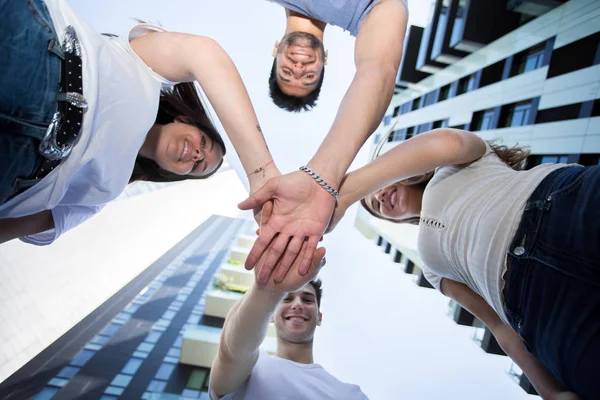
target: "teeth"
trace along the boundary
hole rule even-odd
[[[187,154],[188,150],[188,146],[187,141],[184,141],[184,146],[182,154],[181,159],[184,159]]]

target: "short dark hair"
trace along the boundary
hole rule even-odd
[[[316,102],[319,96],[324,78],[325,70],[324,65],[321,71],[319,80],[314,90],[306,96],[298,97],[285,94],[279,86],[276,77],[276,68],[277,58],[275,56],[268,82],[269,82],[270,97],[277,106],[288,111],[293,112],[309,111],[316,106]]]
[[[224,156],[226,152],[225,144],[206,111],[200,95],[193,82],[177,83],[173,88],[161,91],[158,112],[154,123],[165,125],[174,122],[176,117],[184,117],[189,124],[193,125],[202,131],[212,140],[220,146]],[[138,156],[135,162],[131,177],[129,183],[137,181],[168,182],[180,181],[190,179],[205,179],[218,171],[223,161],[217,167],[212,173],[202,176],[184,175],[180,175],[164,170],[154,161],[144,157]]]
[[[317,278],[309,282],[310,285],[314,288],[316,296],[317,304],[318,308],[320,308],[320,304],[322,295],[322,282],[321,280]]]

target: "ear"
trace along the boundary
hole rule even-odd
[[[325,50],[324,65],[327,65],[328,61],[328,50]]]
[[[320,311],[318,315],[317,326],[321,326],[322,320],[322,314]]]
[[[270,323],[275,323],[275,318],[274,314],[273,314],[270,319]]]
[[[272,50],[272,57],[276,57],[277,55],[278,49],[280,42],[281,41],[277,40],[276,41]]]

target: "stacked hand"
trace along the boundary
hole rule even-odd
[[[276,281],[272,277],[263,282],[258,279],[261,272],[263,270],[264,262],[268,256],[268,252],[271,248],[272,244],[267,247],[267,251],[263,255],[256,265],[254,269],[256,280],[256,284],[258,288],[281,295],[287,293],[298,291],[317,276],[320,270],[325,264],[325,248],[317,248],[314,252],[308,272],[305,274],[299,274],[299,267],[307,248],[307,242],[304,242],[300,251],[300,255],[295,260],[282,280]],[[264,212],[270,212],[269,208],[273,205],[269,201],[265,206]]]
[[[239,204],[239,208],[245,210],[262,210],[262,224],[259,235],[245,263],[246,269],[252,269],[261,258],[261,265],[257,277],[258,282],[265,283],[271,276],[275,282],[282,282],[294,262],[298,257],[297,273],[303,276],[308,273],[319,241],[329,224],[335,205],[335,198],[304,172],[299,171],[272,178],[261,188],[253,193],[249,198]]]

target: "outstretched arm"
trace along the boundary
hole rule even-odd
[[[547,400],[568,399],[575,400],[579,398],[572,393],[566,392],[561,385],[539,360],[526,350],[520,338],[512,328],[502,322],[494,310],[486,303],[484,299],[464,284],[444,278],[441,279],[441,289],[444,294],[454,300],[482,321],[490,330],[502,348],[524,372],[542,398]]]
[[[265,284],[256,283],[229,312],[224,325],[218,353],[211,370],[210,385],[212,392],[219,398],[238,389],[249,376],[258,359],[260,345],[266,336],[269,322],[274,310],[287,293],[297,291],[316,276],[321,266],[321,260],[324,255],[324,249],[318,249],[315,254],[309,274],[302,276],[297,273],[298,259],[285,280],[278,284],[271,280]]]
[[[154,32],[135,39],[131,42],[132,49],[157,73],[167,79],[176,82],[198,81],[220,120],[238,155],[246,173],[249,177],[251,193],[260,187],[269,177],[278,176],[279,172],[274,164],[249,97],[242,80],[232,60],[216,41],[207,37],[171,32]],[[251,174],[255,170],[266,166],[265,173]]]
[[[464,164],[477,160],[485,154],[486,149],[484,141],[476,135],[466,131],[449,128],[439,128],[413,137],[399,144],[368,164],[346,175],[340,187],[338,205],[329,230],[333,229],[348,207],[372,193],[400,180],[432,171],[436,168],[445,165]]]
[[[407,22],[407,11],[402,0],[384,0],[373,8],[362,22],[355,43],[355,60],[356,72],[352,82],[342,101],[331,129],[315,155],[309,162],[309,166],[319,173],[325,180],[337,188],[344,175],[363,144],[380,123],[391,99],[402,54]]]
[[[378,126],[393,94],[396,76],[401,57],[407,21],[407,11],[402,0],[383,0],[370,11],[361,24],[355,46],[355,58],[356,72],[353,80],[343,99],[331,129],[315,155],[307,165],[334,188],[338,188],[343,177],[362,145]],[[247,259],[246,266],[251,269],[271,241],[277,241],[265,264],[264,278],[273,272],[278,280],[283,276],[297,255],[303,240],[308,239],[308,250],[301,266],[302,273],[308,269],[310,258],[320,238],[325,231],[335,207],[335,198],[303,172],[294,172],[273,180],[255,196],[240,204],[241,209],[257,209],[268,199],[276,199],[272,217],[262,228],[259,237]],[[278,268],[274,268],[275,262],[283,255]]]

